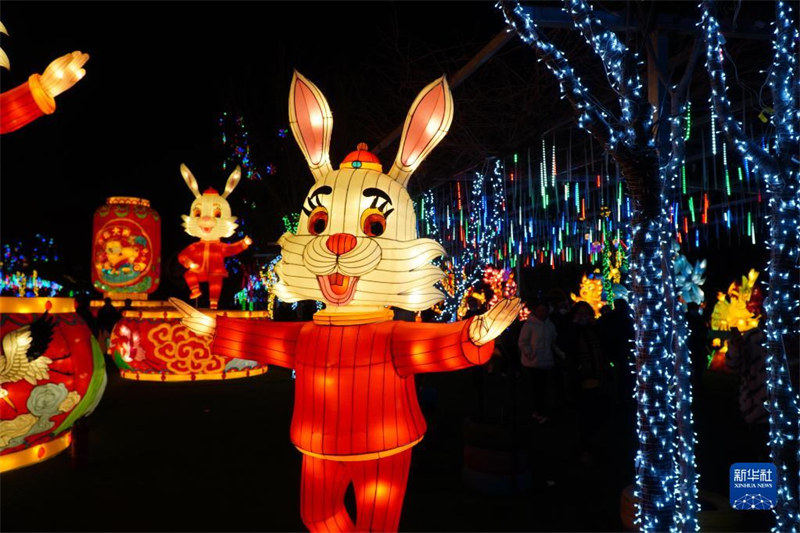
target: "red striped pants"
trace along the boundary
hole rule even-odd
[[[390,456],[373,460],[344,462],[318,458],[307,455],[303,455],[301,485],[301,519],[311,532],[397,531],[408,477],[412,448]],[[356,519],[355,524],[344,506],[345,491],[352,481],[356,502]]]

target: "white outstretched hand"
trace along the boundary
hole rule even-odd
[[[180,323],[198,335],[213,336],[216,328],[216,319],[208,316],[202,313],[187,303],[177,298],[172,297],[167,300],[183,315]]]
[[[478,346],[481,346],[498,337],[517,317],[522,306],[519,298],[514,297],[510,299],[504,299],[500,301],[486,313],[482,315],[475,316],[469,327],[469,336],[472,342]]]
[[[60,57],[49,64],[41,76],[41,83],[44,90],[53,98],[67,90],[77,83],[81,78],[85,76],[86,72],[82,67],[89,60],[89,55],[79,51],[75,51]]]

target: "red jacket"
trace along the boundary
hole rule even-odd
[[[52,114],[55,110],[55,100],[48,95],[41,86],[38,74],[33,74],[28,81],[11,90],[0,93],[0,134],[12,132],[22,127],[45,114]]]
[[[178,256],[178,261],[186,268],[190,268],[190,263],[195,263],[201,266],[196,272],[209,276],[216,276],[227,277],[228,273],[223,258],[239,254],[248,247],[244,239],[234,243],[224,243],[218,240],[214,241],[198,241],[186,247]]]
[[[469,321],[446,324],[431,324],[391,321],[349,326],[320,325],[313,322],[273,322],[219,317],[211,352],[223,356],[251,359],[296,370],[294,409],[290,432],[292,442],[303,452],[327,457],[375,454],[415,444],[425,434],[426,424],[418,405],[413,374],[454,370],[485,363],[492,356],[493,341],[478,348],[468,337]]]

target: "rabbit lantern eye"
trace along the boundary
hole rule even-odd
[[[380,236],[385,232],[386,226],[386,219],[384,214],[377,208],[369,208],[362,213],[361,220],[361,226],[363,231],[367,236],[374,237]]]
[[[215,218],[220,218],[221,216],[222,215],[220,206],[216,205],[215,204],[213,213]]]
[[[195,207],[192,211],[192,216],[196,217],[200,217],[201,215],[201,211],[199,207]]]
[[[310,213],[308,220],[308,231],[313,235],[318,235],[325,231],[328,223],[328,212],[324,207],[318,206]]]

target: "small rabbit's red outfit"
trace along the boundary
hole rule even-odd
[[[45,114],[52,114],[56,107],[54,99],[42,88],[39,74],[34,74],[24,83],[15,88],[0,94],[0,134],[12,132],[22,127]]]
[[[220,293],[223,279],[228,276],[224,261],[225,257],[237,255],[249,247],[244,239],[234,243],[224,243],[218,240],[214,241],[198,241],[186,247],[178,256],[178,260],[187,270],[184,274],[184,278],[191,291],[191,298],[198,298],[201,293],[199,286],[199,282],[208,282],[209,290],[209,298],[212,310],[216,308]],[[200,266],[194,269],[189,266],[193,263]]]
[[[364,318],[364,314],[348,325],[337,325],[336,320],[347,320],[346,315],[332,321],[318,318],[311,322],[268,322],[219,317],[211,352],[223,356],[255,360],[296,370],[294,409],[290,431],[292,443],[303,453],[301,503],[301,517],[310,531],[397,531],[410,463],[411,448],[422,439],[427,427],[417,401],[413,374],[454,370],[485,363],[491,356],[494,342],[478,347],[468,337],[469,321],[446,324],[425,324],[391,320],[391,311]],[[344,507],[344,492],[351,481],[354,485],[358,511],[355,525]]]

